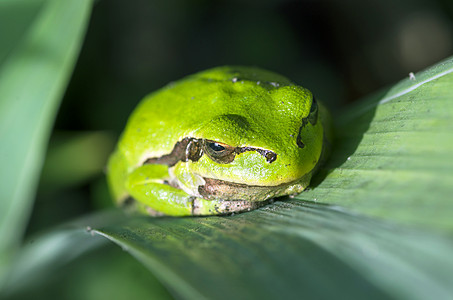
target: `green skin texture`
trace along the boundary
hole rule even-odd
[[[177,216],[221,214],[253,209],[253,204],[275,197],[298,193],[306,188],[323,155],[328,133],[326,129],[329,115],[324,107],[318,103],[319,109],[318,120],[315,125],[305,122],[302,131],[303,119],[309,115],[313,97],[310,91],[294,84],[283,76],[262,69],[243,67],[219,67],[192,75],[173,83],[145,97],[132,114],[117,146],[108,163],[108,180],[113,195],[117,203],[121,204],[128,198],[134,198],[137,209],[152,214],[161,214]],[[172,167],[162,164],[143,164],[147,159],[160,157],[171,153],[176,143],[187,137],[216,141],[235,147],[250,147],[273,151],[277,156],[276,161],[270,162],[256,151],[249,151],[237,154],[232,162],[225,164],[214,162],[206,153],[197,161],[179,161]],[[214,199],[202,199],[197,188],[204,183],[204,177],[249,186],[251,188],[238,190],[236,199],[225,199],[217,193]],[[296,139],[299,132],[304,148],[298,147]]]

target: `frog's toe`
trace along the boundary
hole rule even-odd
[[[219,200],[208,200],[200,198],[196,198],[193,203],[193,208],[192,215],[218,215],[249,211],[256,209],[265,205],[269,203],[269,200],[265,201],[257,201],[235,200],[229,200],[225,201]]]

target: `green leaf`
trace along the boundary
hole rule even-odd
[[[31,241],[25,244],[15,256],[13,263],[14,268],[8,275],[5,286],[1,291],[0,296],[4,297],[11,294],[20,293],[20,291],[28,288],[41,285],[64,266],[86,252],[100,247],[103,243],[102,239],[96,238],[87,239],[85,228],[72,228],[68,227],[55,229],[50,233],[38,237],[34,237]]]
[[[252,212],[226,217],[184,218],[126,218],[121,222],[96,228],[96,232],[109,238],[142,262],[177,296],[191,299],[210,298],[220,299],[241,298],[274,298],[415,299],[445,299],[453,295],[453,241],[451,237],[453,226],[451,195],[453,191],[453,101],[453,59],[449,59],[416,76],[415,80],[404,80],[390,89],[375,95],[348,109],[336,119],[337,139],[333,148],[331,160],[314,179],[312,189],[299,195],[296,199],[283,201]]]
[[[425,228],[440,229],[453,233],[453,202],[450,197],[453,193],[453,100],[453,58],[450,58],[415,76],[415,81],[407,78],[388,90],[373,96],[348,109],[337,119],[336,130],[336,140],[331,159],[313,183],[316,187],[299,195],[297,199],[340,205],[355,212]]]
[[[351,214],[335,207],[293,200],[288,202],[279,202],[269,207],[248,213],[227,217],[183,218],[126,218],[121,222],[104,227],[97,232],[114,241],[137,258],[179,297],[190,299],[250,299],[303,298],[378,299],[389,298],[426,299],[432,297],[443,300],[453,293],[453,242],[443,236],[390,224]]]
[[[7,27],[20,36],[10,34],[0,45],[0,135],[1,139],[0,150],[1,165],[0,182],[0,278],[8,260],[21,238],[31,207],[51,127],[55,118],[55,114],[71,73],[78,54],[91,8],[91,0],[54,0],[42,1],[20,0],[18,1],[3,1],[0,6],[0,15],[9,16],[0,22],[4,31]]]
[[[77,226],[93,228],[90,233],[97,233],[113,241],[139,260],[177,297],[187,299],[291,299],[295,298],[322,299],[449,299],[453,293],[453,272],[452,205],[449,200],[452,190],[452,116],[453,108],[451,103],[453,60],[450,59],[416,76],[416,81],[405,80],[388,90],[372,97],[347,110],[336,119],[337,139],[329,162],[314,179],[312,189],[301,194],[296,199],[286,199],[251,212],[229,216],[185,218],[130,216],[125,215],[113,218],[103,215],[85,219]],[[86,244],[93,238],[85,232]],[[15,282],[22,282],[20,277],[11,276]],[[25,269],[21,274],[31,274]],[[78,247],[84,247],[81,239]]]
[[[21,249],[17,252],[3,289],[0,289],[0,299],[152,299],[171,299],[166,290],[145,267],[128,255],[124,255],[122,251],[102,237],[93,234],[83,225],[89,223],[95,226],[102,224],[114,224],[124,218],[121,212],[115,211],[109,211],[93,216],[85,216],[84,219],[59,226],[48,232],[28,238]]]

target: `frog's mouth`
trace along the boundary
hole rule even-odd
[[[323,144],[323,148],[321,152],[319,160],[312,170],[300,178],[274,186],[261,186],[238,183],[217,179],[203,177],[204,184],[198,186],[198,192],[201,197],[208,200],[227,200],[231,201],[240,200],[244,200],[254,202],[264,201],[273,198],[288,195],[298,194],[307,188],[310,182],[312,176],[324,162],[329,155],[328,150],[330,147],[328,140],[324,137]]]
[[[275,186],[261,186],[244,184],[209,178],[203,178],[205,182],[203,185],[198,186],[198,192],[202,198],[209,200],[243,200],[255,202],[262,201],[281,196],[299,193],[307,187],[311,178],[312,172],[310,172],[302,177],[302,178]]]

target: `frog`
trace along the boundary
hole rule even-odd
[[[326,159],[330,148],[331,134],[329,113],[325,106],[307,89],[274,72],[255,67],[233,66],[222,66],[199,72],[185,77],[147,95],[133,111],[107,164],[107,180],[115,203],[152,216],[194,216],[227,215],[257,209],[279,197],[295,195],[308,188],[312,177]]]

